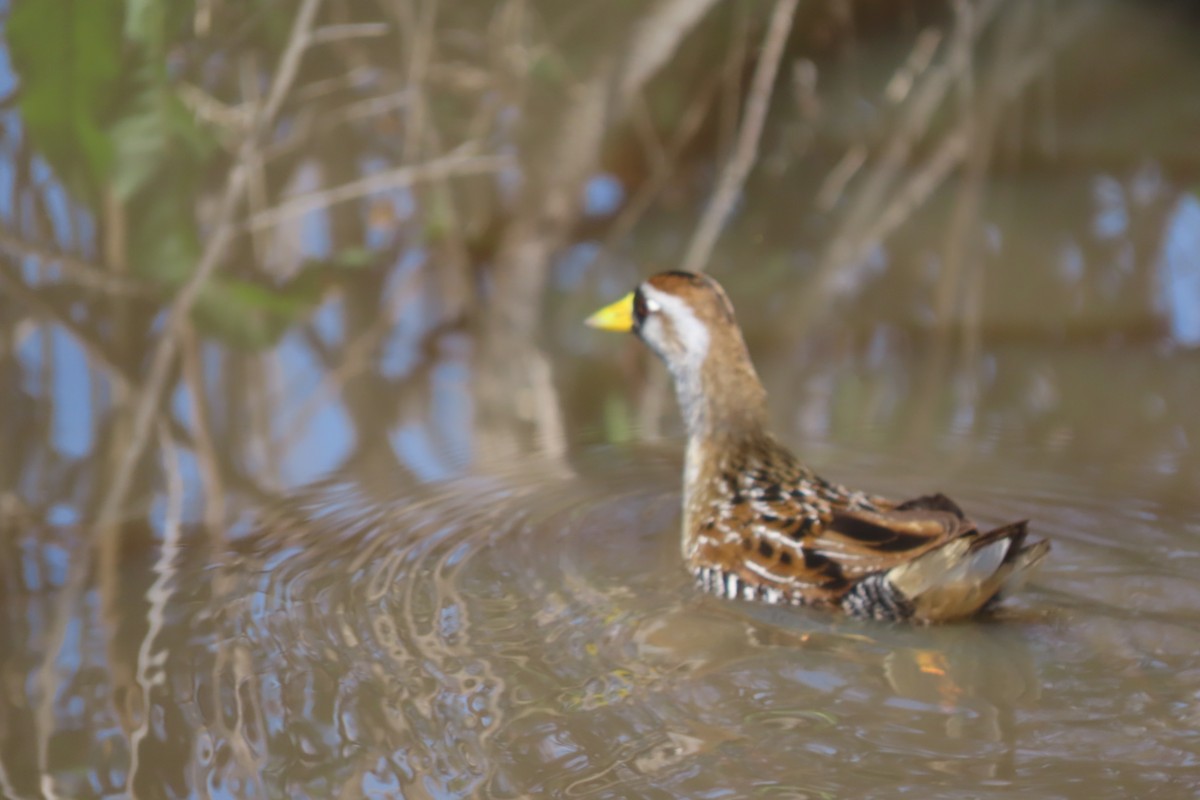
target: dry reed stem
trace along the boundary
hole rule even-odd
[[[762,52],[754,74],[742,122],[739,128],[732,155],[722,171],[716,188],[690,244],[682,266],[684,270],[698,272],[703,270],[747,176],[757,159],[758,147],[782,56],[792,24],[798,0],[777,0],[763,42]]]

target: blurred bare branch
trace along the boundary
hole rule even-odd
[[[61,327],[88,355],[92,365],[100,369],[120,389],[131,387],[131,376],[119,365],[117,356],[96,336],[84,328],[70,316],[66,309],[62,308],[44,293],[31,288],[5,264],[0,263],[0,287],[17,299],[30,311]]]
[[[33,695],[30,699],[37,728],[30,734],[37,742],[38,770],[42,776],[41,789],[45,796],[51,800],[61,798],[56,789],[51,768],[52,746],[58,722],[55,710],[58,687],[63,683],[58,672],[62,653],[66,644],[72,621],[84,615],[81,606],[93,560],[91,544],[84,541],[67,559],[67,574],[57,594],[51,616],[41,643],[41,662],[36,670]]]
[[[0,249],[8,250],[18,257],[34,257],[46,265],[57,265],[63,274],[54,283],[79,286],[90,290],[112,295],[153,297],[158,291],[148,284],[116,274],[109,268],[35,242],[29,241],[11,231],[0,227]]]
[[[535,428],[535,438],[551,452],[563,453],[565,427],[545,357],[532,344],[539,316],[529,310],[539,307],[551,258],[560,249],[579,216],[579,202],[586,179],[597,167],[607,131],[627,114],[646,82],[664,65],[690,30],[707,14],[717,0],[663,0],[632,29],[621,61],[609,55],[599,61],[589,78],[572,87],[556,128],[550,132],[546,148],[534,148],[535,160],[526,165],[528,172],[515,215],[501,236],[494,264],[495,285],[486,325],[488,330],[480,363],[479,390],[485,416],[503,416],[527,422]],[[513,425],[484,424],[489,453],[514,453]]]
[[[307,46],[312,46],[358,39],[383,37],[390,33],[390,26],[383,23],[355,23],[323,26],[312,31],[308,38]]]
[[[957,123],[930,146],[925,161],[910,169],[907,179],[901,180],[901,172],[908,164],[914,144],[928,132],[933,117],[962,70],[971,68],[971,61],[966,55],[999,7],[997,0],[984,0],[977,4],[963,4],[964,12],[959,15],[942,64],[928,68],[914,86],[892,134],[879,157],[872,162],[856,191],[812,278],[804,312],[795,317],[800,325],[812,320],[820,308],[827,306],[837,275],[866,257],[868,252],[903,224],[968,156],[975,110],[962,112]],[[1097,10],[1089,4],[1078,4],[1060,20],[1040,44],[999,77],[991,100],[998,108],[1015,99],[1051,61],[1057,51],[1078,36]]]
[[[633,30],[621,64],[612,58],[602,60],[590,78],[573,88],[556,130],[549,138],[549,152],[537,152],[540,170],[531,171],[515,219],[507,226],[496,257],[496,288],[490,326],[500,334],[513,333],[525,339],[532,335],[535,318],[525,310],[541,299],[545,273],[553,253],[559,248],[578,213],[578,201],[584,181],[598,163],[605,132],[625,115],[635,96],[677,48],[684,37],[718,0],[662,0]]]
[[[129,440],[99,514],[100,528],[105,529],[118,519],[131,484],[134,471],[142,456],[177,350],[179,333],[203,286],[223,260],[234,235],[233,220],[249,178],[248,164],[254,161],[259,139],[273,122],[297,74],[307,39],[322,0],[304,0],[294,21],[288,45],[282,56],[265,103],[256,117],[255,129],[242,144],[238,158],[230,173],[214,219],[211,236],[199,263],[172,303],[158,344],[152,356],[150,371],[139,393],[133,415]]]
[[[777,0],[764,38],[761,52],[732,155],[723,169],[717,185],[683,260],[683,270],[696,272],[702,271],[750,170],[757,160],[758,147],[784,49],[797,5],[797,0]]]
[[[279,205],[255,214],[243,226],[251,230],[260,230],[290,219],[343,202],[386,191],[408,187],[421,182],[434,181],[454,176],[476,175],[494,173],[511,166],[515,161],[507,155],[477,155],[472,145],[464,145],[444,156],[419,165],[400,167],[381,174],[375,174],[334,187],[289,198]]]
[[[665,0],[658,4],[636,28],[630,42],[625,62],[618,83],[615,96],[615,111],[620,114],[651,77],[659,71],[673,55],[682,39],[693,29],[715,4],[716,0]]]

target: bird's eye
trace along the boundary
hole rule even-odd
[[[633,309],[635,322],[640,325],[649,312],[647,301],[642,291],[639,289],[634,296]]]
[[[660,311],[660,304],[649,298],[639,289],[635,294],[634,301],[634,312],[635,318],[639,321],[643,319],[650,314]]]
[[[653,299],[648,298],[642,290],[638,289],[634,295],[633,306],[634,330],[640,330],[643,322],[648,316],[661,310],[661,305]]]

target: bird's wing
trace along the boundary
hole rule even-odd
[[[955,511],[901,505],[893,509],[876,511],[833,508],[800,544],[839,564],[848,577],[859,576],[889,569],[916,558],[946,542],[976,531],[975,525]]]
[[[724,508],[722,514],[702,529],[699,560],[750,583],[763,582],[788,594],[804,596],[806,603],[835,602],[854,582],[871,573],[887,570],[916,558],[948,541],[976,530],[953,503],[939,494],[871,511],[819,502],[812,494],[799,491],[769,491],[740,498]]]

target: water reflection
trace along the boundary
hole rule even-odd
[[[593,451],[572,476],[556,462],[526,461],[489,475],[413,487],[405,471],[379,468],[317,485],[260,514],[256,525],[223,545],[202,528],[168,529],[164,544],[147,527],[127,528],[111,598],[90,580],[70,597],[72,622],[54,637],[81,544],[71,529],[24,528],[5,537],[18,548],[4,582],[7,645],[9,673],[54,689],[38,712],[11,705],[13,730],[59,730],[35,759],[27,737],[9,736],[3,751],[14,796],[36,794],[40,773],[52,774],[58,796],[91,797],[129,784],[138,796],[174,791],[221,795],[507,796],[540,793],[608,796],[650,792],[693,797],[720,774],[722,785],[858,793],[897,783],[960,791],[981,781],[1022,788],[1035,775],[1051,786],[1086,776],[1098,750],[1108,758],[1106,780],[1134,793],[1187,784],[1194,766],[1194,669],[1200,590],[1185,563],[1172,562],[1190,536],[1157,504],[1121,513],[1114,504],[1047,489],[1041,499],[978,498],[989,518],[1029,514],[1061,551],[1042,580],[1005,617],[990,624],[929,629],[894,628],[721,602],[691,594],[677,566],[676,456],[643,447],[629,452]],[[896,480],[898,463],[863,462],[839,452],[841,468],[875,486]]]
[[[1194,169],[1196,18],[1180,5],[1112,2],[800,3],[767,96],[753,90],[772,25],[790,5],[668,0],[635,10],[533,2],[400,2],[377,8],[339,0],[305,0],[245,14],[235,3],[134,4],[166,15],[122,18],[95,6],[94,75],[43,66],[62,25],[36,3],[10,10],[0,88],[21,90],[0,112],[0,668],[0,795],[7,797],[839,797],[1189,794],[1198,788],[1197,551],[1198,240]],[[1029,517],[1056,548],[1039,582],[992,623],[934,629],[891,628],[697,598],[678,566],[678,423],[658,365],[579,326],[583,315],[658,267],[677,265],[743,131],[741,110],[761,101],[769,112],[752,170],[734,195],[710,261],[737,305],[782,434],[830,476],[894,495],[944,488],[986,520]],[[108,98],[112,108],[65,102],[46,74]],[[203,263],[215,268],[184,300]]]
[[[1158,290],[1156,298],[1158,310],[1166,317],[1172,339],[1182,345],[1194,347],[1200,345],[1200,309],[1194,299],[1200,296],[1200,269],[1194,256],[1200,247],[1197,237],[1200,226],[1200,201],[1194,196],[1184,196],[1172,213],[1167,229],[1159,266]]]

